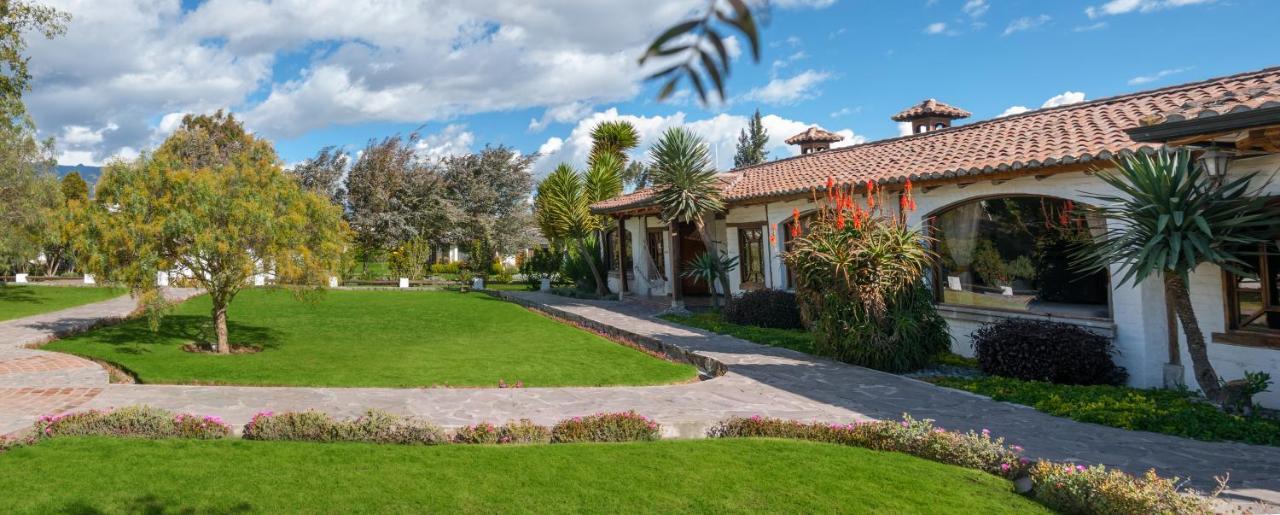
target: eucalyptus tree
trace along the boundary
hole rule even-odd
[[[1197,383],[1208,398],[1221,401],[1221,382],[1208,357],[1204,335],[1198,323],[1189,292],[1188,275],[1202,264],[1211,263],[1239,275],[1255,275],[1243,257],[1263,244],[1274,244],[1261,237],[1261,230],[1270,229],[1279,213],[1249,185],[1257,174],[1251,174],[1222,183],[1208,175],[1186,149],[1173,151],[1163,150],[1152,155],[1140,153],[1123,157],[1115,162],[1115,171],[1100,170],[1095,175],[1119,194],[1088,194],[1098,204],[1091,209],[1108,222],[1105,234],[1084,244],[1074,256],[1078,267],[1103,271],[1116,264],[1122,272],[1118,285],[1139,283],[1155,275],[1163,280],[1165,291],[1184,332]]]
[[[334,146],[325,146],[315,156],[300,163],[288,171],[296,177],[303,188],[330,199],[336,205],[343,206],[345,202],[346,192],[343,180],[347,169],[350,164],[350,155],[345,151]]]
[[[703,241],[712,262],[720,263],[719,246],[712,236],[706,219],[725,209],[716,173],[705,140],[684,127],[672,127],[667,130],[649,151],[653,177],[655,203],[661,208],[661,217],[664,223],[692,223]],[[730,289],[727,271],[721,268],[717,272],[722,292],[727,296]]]

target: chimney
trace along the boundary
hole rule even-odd
[[[829,132],[816,126],[812,126],[806,130],[785,140],[788,145],[799,145],[802,155],[829,150],[832,143],[840,141],[844,139],[841,135]]]
[[[938,101],[934,99],[927,99],[916,105],[906,109],[890,118],[898,122],[909,122],[912,127],[912,133],[917,134],[949,128],[952,124],[952,120],[967,118],[971,113]]]

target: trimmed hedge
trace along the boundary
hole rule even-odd
[[[661,438],[661,429],[658,423],[633,411],[622,413],[600,413],[584,417],[573,417],[557,423],[552,429],[552,443],[654,441]]]
[[[983,326],[972,334],[973,344],[980,369],[987,374],[1026,380],[1045,381],[1061,384],[1109,384],[1114,385],[1123,384],[1127,376],[1126,370],[1114,364],[1112,357],[1115,352],[1109,339],[1073,324],[1023,319],[1006,319],[1000,322]]]

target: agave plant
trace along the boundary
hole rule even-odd
[[[725,206],[717,182],[716,173],[705,142],[690,130],[679,127],[672,127],[666,131],[650,150],[656,204],[661,207],[661,217],[664,223],[693,223],[712,260],[719,261],[719,247],[710,234],[704,218],[724,210]],[[727,271],[721,270],[717,275],[723,292],[729,292],[730,288]]]
[[[1188,274],[1202,264],[1211,263],[1239,275],[1254,275],[1242,257],[1264,241],[1258,237],[1259,230],[1273,225],[1277,214],[1250,184],[1256,174],[1251,174],[1223,183],[1210,177],[1185,148],[1177,151],[1162,150],[1153,154],[1128,155],[1114,162],[1115,171],[1097,171],[1096,176],[1119,194],[1087,194],[1098,203],[1090,210],[1108,220],[1107,229],[1101,237],[1085,242],[1074,257],[1078,267],[1091,270],[1104,270],[1115,264],[1123,271],[1117,285],[1136,284],[1154,275],[1162,277],[1166,294],[1184,331],[1197,382],[1208,398],[1221,400],[1220,380],[1208,358],[1204,335],[1198,324],[1188,289]]]
[[[704,252],[687,262],[681,276],[706,282],[709,286],[722,275],[726,275],[736,269],[738,265],[738,258],[722,256],[717,257],[708,252]],[[713,308],[720,309],[718,296],[712,295]]]

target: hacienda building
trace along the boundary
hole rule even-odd
[[[1091,201],[1087,194],[1112,192],[1092,174],[1119,155],[1171,146],[1194,148],[1209,174],[1229,178],[1260,171],[1256,184],[1280,197],[1280,181],[1266,182],[1280,170],[1280,68],[1269,69],[953,126],[971,114],[931,98],[892,117],[911,124],[913,135],[830,149],[840,136],[814,127],[786,141],[800,146],[800,155],[724,172],[718,176],[727,208],[711,225],[714,242],[740,263],[731,276],[732,293],[759,288],[791,289],[791,279],[781,255],[787,248],[794,211],[801,213],[801,226],[832,178],[839,187],[854,186],[863,193],[869,180],[888,195],[899,193],[910,178],[917,208],[906,219],[930,232],[940,260],[929,279],[939,309],[949,322],[955,353],[972,355],[969,335],[980,325],[1012,316],[1074,323],[1113,338],[1133,386],[1150,387],[1180,383],[1195,388],[1189,358],[1158,278],[1119,288],[1116,266],[1107,273],[1083,274],[1073,270],[1063,250],[1070,239],[1104,230],[1102,220],[1069,220],[1064,214]],[[1265,371],[1280,379],[1280,231],[1276,245],[1267,244],[1257,266],[1260,278],[1236,277],[1208,264],[1195,272],[1190,285],[1197,316],[1207,338],[1211,360],[1223,379],[1241,378],[1245,371]],[[642,189],[593,205],[593,212],[610,215],[615,223],[606,236],[611,289],[629,295],[679,299],[709,293],[707,283],[682,279],[676,268],[706,250],[691,226],[662,224],[650,189]],[[1265,407],[1280,408],[1280,390],[1256,396]],[[897,202],[885,202],[893,215]]]

